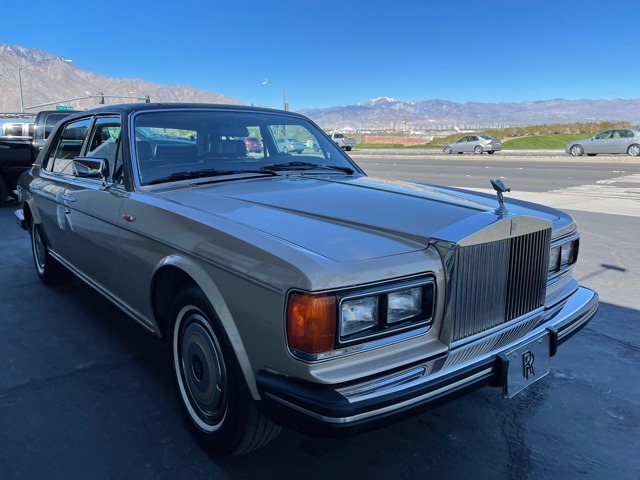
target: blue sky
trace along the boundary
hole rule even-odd
[[[352,104],[369,99],[385,96],[407,101],[437,98],[461,102],[515,102],[558,98],[577,99],[640,98],[640,64],[638,57],[640,30],[637,25],[640,2],[625,0],[613,2],[566,0],[457,1],[451,0],[382,1],[378,0],[193,0],[173,1],[165,0],[55,1],[33,0],[26,2],[3,2],[0,42],[48,51],[74,60],[76,66],[113,78],[138,78],[152,83],[190,85],[206,91],[225,94],[243,103],[277,107],[282,105],[281,88],[284,84],[291,110]],[[263,79],[271,79],[272,85],[262,85]]]

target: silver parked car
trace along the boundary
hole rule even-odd
[[[506,198],[509,189],[500,181],[492,181],[496,196],[455,188],[369,178],[319,127],[302,115],[283,111],[225,105],[142,103],[110,106],[75,114],[58,124],[32,168],[19,179],[17,221],[30,235],[35,271],[44,284],[63,283],[71,271],[150,332],[165,340],[170,354],[174,384],[185,420],[199,443],[214,454],[240,454],[272,441],[282,425],[312,434],[353,435],[425,410],[485,386],[499,387],[508,399],[546,375],[557,348],[591,320],[598,306],[598,294],[580,285],[572,274],[579,250],[579,231],[571,217],[560,211]],[[319,145],[294,158],[280,151],[277,139],[283,132]],[[247,157],[244,138],[259,131],[263,151]]]
[[[590,156],[594,156],[598,154],[627,154],[633,156],[640,156],[640,130],[628,128],[619,128],[615,129],[611,129],[600,132],[590,138],[577,140],[568,143],[564,151],[573,156],[579,156],[586,154]]]
[[[296,153],[301,154],[305,147],[303,143],[293,138],[285,138],[283,139],[277,139],[276,142],[278,146],[280,152],[285,153]]]
[[[455,142],[446,145],[443,150],[445,154],[460,153],[468,153],[472,152],[476,154],[481,154],[484,152],[491,154],[502,149],[502,144],[500,140],[487,135],[469,135],[462,138]]]

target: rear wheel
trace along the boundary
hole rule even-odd
[[[570,154],[573,156],[582,156],[584,152],[584,150],[582,146],[578,144],[574,145],[570,148]]]
[[[56,285],[64,282],[69,277],[69,271],[55,259],[50,254],[42,226],[37,224],[32,218],[30,226],[30,231],[32,252],[37,273],[40,279],[44,284],[51,285]]]
[[[346,148],[345,146],[346,151],[351,151],[352,147],[351,146],[347,146]]]
[[[260,412],[251,396],[229,342],[211,305],[200,289],[196,287],[188,287],[176,296],[171,311],[172,324],[170,345],[175,380],[182,411],[194,436],[203,448],[213,455],[236,455],[259,448],[276,437],[280,429]]]
[[[481,154],[483,153],[483,149],[480,145],[476,145],[478,146],[474,147],[474,153],[477,154]]]
[[[634,145],[630,145],[627,151],[627,153],[631,156],[640,156],[640,145],[636,144],[632,144]]]

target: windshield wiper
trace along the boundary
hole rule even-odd
[[[324,165],[307,162],[297,161],[290,161],[292,162],[280,163],[276,163],[265,166],[264,169],[275,171],[282,170],[298,169],[302,170],[317,169],[328,169],[340,171],[349,175],[353,175],[355,172],[354,170],[348,167],[339,166],[331,165]]]
[[[229,175],[248,173],[254,173],[266,175],[276,175],[276,172],[265,169],[236,170],[203,169],[204,170],[174,172],[170,175],[152,180],[146,184],[151,185],[168,182],[202,178]]]

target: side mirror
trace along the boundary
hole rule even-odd
[[[109,165],[107,160],[103,158],[91,157],[75,157],[73,160],[73,171],[75,175],[85,178],[99,178],[106,179],[109,175]]]

